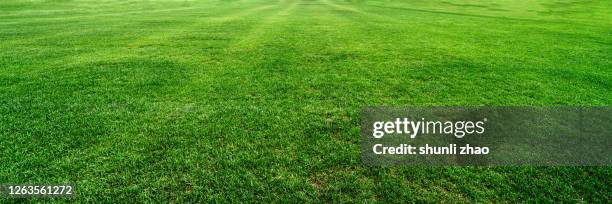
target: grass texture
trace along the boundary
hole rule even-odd
[[[551,106],[555,105],[608,106],[612,103],[612,17],[612,1],[563,0],[452,0],[201,0],[1,0],[0,8],[0,183],[76,183],[78,195],[70,200],[58,199],[53,201],[103,202],[137,200],[147,202],[175,201],[280,202],[404,202],[415,201],[466,202],[509,202],[524,201],[609,202],[611,198],[612,167],[368,167],[361,165],[359,149],[360,111],[364,106]]]

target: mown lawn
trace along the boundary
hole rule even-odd
[[[608,167],[431,167],[366,167],[361,165],[359,149],[360,110],[366,106],[493,106],[506,105],[549,106],[553,105],[608,106],[612,103],[612,1],[562,0],[476,0],[430,1],[410,0],[114,0],[0,0],[0,183],[76,183],[78,195],[70,201],[108,202],[118,199],[156,202],[167,201],[280,201],[349,202],[462,201],[511,202],[529,200],[580,202],[610,202],[612,169]]]

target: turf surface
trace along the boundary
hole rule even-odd
[[[612,103],[612,37],[612,1],[542,0],[458,1],[384,0],[229,0],[223,1],[151,0],[107,1],[65,0],[1,0],[0,6],[0,183],[36,183],[75,182],[78,194],[73,201],[105,202],[117,199],[151,201],[313,201],[317,202],[494,201],[546,200],[609,202],[611,198],[612,167],[537,167],[455,168],[365,167],[361,165],[359,149],[359,113],[363,106],[553,105],[608,106]]]

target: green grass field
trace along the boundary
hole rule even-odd
[[[612,1],[562,0],[451,0],[204,0],[200,1],[176,0],[0,0],[0,183],[76,183],[78,195],[69,201],[90,202],[108,202],[119,199],[149,202],[174,201],[229,201],[390,202],[423,201],[470,202],[563,201],[611,202],[612,167],[366,167],[361,164],[359,151],[360,111],[364,106],[494,106],[507,105],[548,106],[552,105],[609,106],[612,102]]]

